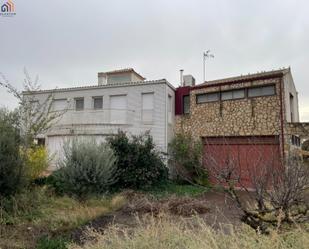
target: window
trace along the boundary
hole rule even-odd
[[[219,92],[216,92],[212,93],[200,94],[196,96],[196,101],[198,104],[202,103],[218,101],[219,99]]]
[[[67,105],[67,100],[65,99],[54,99],[52,103],[52,110],[55,111],[62,111],[66,109]]]
[[[45,138],[37,138],[37,145],[41,146],[45,146]]]
[[[172,122],[172,96],[170,95],[168,95],[168,123],[171,124]]]
[[[269,86],[266,86],[250,88],[248,90],[248,97],[252,97],[267,96],[274,95],[275,93],[275,86],[273,85]]]
[[[245,90],[243,89],[238,89],[240,90],[236,90],[226,91],[221,93],[221,99],[223,100],[240,99],[245,97]]]
[[[142,109],[145,110],[153,110],[154,108],[154,93],[143,93],[142,96]]]
[[[291,136],[291,141],[292,145],[294,145],[300,147],[301,141],[300,143],[300,138],[298,136],[294,135]]]
[[[294,112],[294,97],[290,92],[289,96],[290,110],[290,116],[291,122],[294,122],[294,114],[293,116]]]
[[[183,97],[183,113],[185,114],[189,114],[190,112],[190,96],[188,95],[184,96]]]
[[[102,109],[103,107],[103,97],[93,97],[93,106],[95,110]]]
[[[172,110],[172,96],[168,95],[168,112],[171,112]]]
[[[127,100],[127,96],[125,95],[117,95],[113,96],[110,96],[110,115],[111,123],[120,124],[127,124],[128,120]]]
[[[144,124],[150,124],[153,122],[154,104],[154,93],[142,93],[142,120]]]
[[[75,101],[75,110],[77,111],[84,110],[84,98],[76,98]]]

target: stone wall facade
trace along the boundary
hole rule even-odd
[[[234,84],[230,84],[213,86],[209,86],[201,88],[192,88],[190,92],[190,114],[177,115],[176,118],[175,132],[178,133],[182,132],[189,133],[193,136],[198,137],[225,136],[252,136],[277,135],[281,134],[281,121],[280,84],[280,78],[250,81]],[[234,89],[239,89],[270,84],[275,84],[276,91],[275,95],[260,97],[246,97],[242,99],[226,100],[198,104],[196,101],[196,94],[224,91]]]

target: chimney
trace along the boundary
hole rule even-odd
[[[181,69],[180,72],[180,82],[181,88],[183,85],[183,71],[185,70]]]
[[[195,78],[191,75],[184,75],[183,78],[183,86],[195,86]]]

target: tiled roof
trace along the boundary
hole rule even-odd
[[[147,78],[145,78],[138,73],[132,68],[126,68],[124,69],[115,70],[104,72],[99,72],[98,75],[108,75],[122,73],[133,73],[140,77],[141,78],[145,80]]]
[[[224,84],[225,83],[235,82],[249,80],[253,80],[257,78],[270,77],[274,77],[279,75],[283,75],[289,72],[290,72],[290,68],[284,68],[282,69],[269,71],[265,71],[252,74],[236,76],[237,77],[231,77],[220,79],[209,81],[205,81],[204,83],[197,85],[196,86],[196,87],[208,85]]]
[[[127,86],[141,85],[154,84],[158,84],[165,83],[173,89],[175,88],[165,79],[160,79],[158,80],[145,81],[129,82],[116,83],[104,85],[94,85],[84,86],[65,88],[60,88],[43,90],[31,92],[30,94],[45,93],[55,92],[74,91],[81,90],[100,89]],[[27,95],[30,92],[24,91],[23,94]]]

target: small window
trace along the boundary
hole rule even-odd
[[[275,86],[273,85],[269,86],[266,86],[251,88],[248,89],[248,97],[252,97],[267,96],[274,95],[275,93]]]
[[[77,111],[84,110],[84,98],[76,98],[75,101],[75,110]]]
[[[93,97],[93,105],[95,110],[102,109],[103,107],[103,97]]]
[[[172,108],[172,96],[170,95],[168,95],[168,112],[171,112]]]
[[[41,146],[45,146],[45,138],[37,138],[37,145]]]
[[[188,95],[184,96],[183,97],[183,113],[185,114],[189,114],[190,112],[190,96]]]
[[[292,145],[294,145],[300,147],[301,143],[300,138],[298,136],[294,135],[291,136],[291,141]]]
[[[232,91],[225,91],[227,92],[222,92],[221,95],[221,99],[224,100],[228,100],[233,99],[233,96]]]
[[[219,99],[219,93],[217,92],[213,93],[200,94],[196,96],[196,101],[198,104],[201,103],[211,102],[218,101]]]
[[[245,90],[243,89],[239,89],[241,90],[236,90],[226,91],[221,93],[221,99],[223,100],[240,99],[245,97]]]
[[[239,89],[241,90],[233,90],[233,99],[240,99],[245,97],[245,90],[243,89]]]

